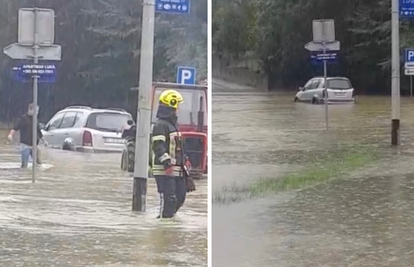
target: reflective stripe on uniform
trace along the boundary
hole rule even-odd
[[[153,175],[161,175],[165,176],[165,172],[164,167],[163,165],[155,165],[154,167],[153,165],[152,171]],[[179,166],[172,166],[173,170],[173,176],[183,176],[182,168]]]
[[[163,162],[169,159],[171,159],[171,158],[168,153],[165,153],[159,158],[160,162]]]
[[[152,138],[152,142],[159,141],[164,141],[164,142],[166,141],[166,137],[163,135],[156,135],[158,136],[153,136]]]
[[[172,132],[174,133],[170,133],[170,145],[169,147],[170,155],[172,159],[176,159],[176,148],[177,144],[176,141],[176,137],[180,137],[180,133],[178,132]]]

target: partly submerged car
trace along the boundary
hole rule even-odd
[[[355,103],[355,92],[353,87],[349,79],[345,77],[327,77],[327,97],[328,103],[342,102]],[[325,94],[325,90],[324,77],[316,77],[311,79],[306,83],[304,87],[300,87],[299,90],[294,99],[295,102],[299,101],[302,102],[309,102],[315,104],[324,103],[326,95]]]
[[[122,136],[122,130],[132,118],[131,114],[121,109],[112,108],[102,109],[93,108],[85,106],[70,106],[57,112],[47,124],[41,127],[44,140],[48,143],[48,146],[68,150],[87,152],[122,152],[124,147],[125,140]]]

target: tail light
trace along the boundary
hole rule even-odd
[[[88,131],[84,131],[83,136],[83,146],[92,146],[92,136],[90,132]]]

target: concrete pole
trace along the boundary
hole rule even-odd
[[[155,1],[156,0],[143,0],[143,14],[142,25],[140,63],[139,86],[138,100],[136,142],[134,170],[133,198],[132,211],[138,211],[145,212],[146,208],[146,199],[147,183],[149,163],[150,136],[151,114],[153,74],[153,57],[154,35]]]
[[[32,118],[32,155],[32,183],[35,183],[36,179],[37,156],[37,132],[38,116],[37,112],[38,100],[38,81],[39,75],[33,75],[33,104],[35,109]],[[35,7],[34,14],[34,41],[33,50],[34,60],[34,64],[38,64],[38,24],[37,18],[38,16],[38,11]]]
[[[392,35],[392,120],[391,145],[399,145],[400,135],[400,70],[399,39],[399,0],[392,0],[392,15],[391,19]]]

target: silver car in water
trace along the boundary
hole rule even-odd
[[[355,103],[355,92],[353,87],[349,79],[345,77],[327,77],[327,97],[328,103],[344,102],[351,103]],[[325,103],[325,90],[324,77],[315,77],[310,80],[306,83],[304,87],[300,87],[299,90],[294,99],[295,102],[299,101],[302,102],[310,102],[314,104]]]
[[[121,109],[112,108],[102,109],[93,108],[85,106],[70,106],[56,113],[46,125],[41,125],[43,136],[49,147],[52,147],[67,150],[86,152],[122,152],[124,147],[125,140],[122,137],[122,130],[127,124],[128,120],[132,119],[131,114]]]

